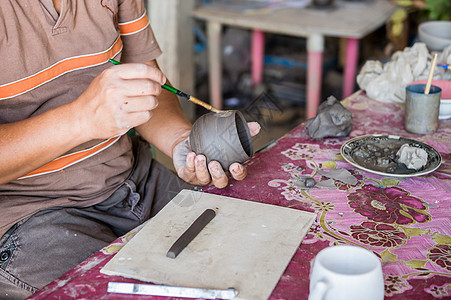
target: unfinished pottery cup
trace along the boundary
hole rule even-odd
[[[208,163],[213,160],[218,161],[224,170],[228,170],[230,165],[235,162],[242,163],[254,155],[251,135],[247,123],[240,111],[232,110],[228,111],[214,112],[208,113],[197,119],[192,128],[190,134],[190,140],[191,148],[197,155],[202,154],[206,156]]]

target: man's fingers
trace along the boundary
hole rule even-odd
[[[238,163],[233,163],[229,168],[230,173],[234,179],[239,181],[243,180],[246,176],[247,174],[247,170],[245,167]]]
[[[176,167],[177,173],[179,177],[187,182],[194,184],[198,184],[196,179],[195,164],[195,157],[196,157],[195,153],[191,152],[187,154],[187,155],[183,162],[178,162],[174,161],[174,166],[178,166],[180,167]],[[176,159],[178,158],[173,158]]]
[[[228,178],[219,162],[215,161],[211,161],[208,166],[211,176],[213,184],[218,188],[223,188],[227,186],[228,182]]]
[[[201,155],[198,155],[195,160],[196,177],[201,185],[206,185],[210,184],[211,180],[211,178],[207,168],[206,160],[205,156]]]
[[[119,65],[111,67],[118,69],[118,75],[123,79],[150,79],[162,85],[166,82],[166,78],[162,72],[158,68],[150,66],[145,64],[135,63],[128,63],[126,64]]]
[[[247,124],[249,128],[251,136],[255,136],[256,135],[260,132],[261,126],[260,127],[259,123],[255,122],[248,122]]]
[[[196,154],[193,152],[189,152],[186,158],[186,163],[185,170],[190,173],[194,174],[196,170],[195,167],[195,162]]]
[[[126,112],[133,112],[150,111],[154,109],[158,106],[158,100],[156,97],[152,96],[143,96],[141,97],[126,97],[123,101],[122,105],[121,106],[121,110],[125,111]]]
[[[120,89],[122,95],[127,96],[157,96],[161,94],[162,89],[161,84],[151,79],[143,79],[137,78],[135,79],[129,79],[121,80]]]
[[[127,113],[126,117],[118,118],[117,117],[116,121],[118,128],[123,129],[129,129],[135,127],[136,127],[149,121],[152,116],[152,112],[150,111],[144,111],[140,112],[137,112]]]

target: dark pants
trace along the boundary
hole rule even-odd
[[[102,248],[156,214],[161,209],[183,188],[193,188],[183,181],[156,161],[152,159],[149,144],[134,139],[135,164],[133,172],[120,188],[110,197],[97,205],[85,208],[55,208],[43,210],[28,218],[14,225],[0,240],[0,299],[23,299],[57,278]]]

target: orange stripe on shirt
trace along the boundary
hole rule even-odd
[[[149,25],[149,21],[147,16],[145,12],[141,17],[135,20],[129,22],[123,23],[119,23],[120,34],[123,35],[130,35],[138,32],[142,30],[148,26]]]
[[[114,44],[110,48],[105,51],[98,53],[87,55],[68,58],[58,62],[48,68],[30,76],[11,83],[0,85],[0,100],[11,98],[17,96],[33,89],[66,73],[79,69],[95,66],[108,61],[108,59],[115,57],[122,49],[122,42],[119,37]]]
[[[104,141],[93,147],[77,152],[62,156],[27,174],[18,179],[22,179],[55,172],[60,171],[66,168],[90,157],[106,149],[113,144],[119,140],[121,136],[116,136]]]

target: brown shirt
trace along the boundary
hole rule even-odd
[[[50,0],[18,0],[16,1],[0,1],[0,55],[1,59],[0,86],[0,124],[14,122],[35,116],[76,99],[99,73],[112,65],[107,60],[111,58],[124,62],[145,62],[156,58],[161,52],[155,40],[147,18],[142,0],[62,0],[62,8],[59,16]],[[130,173],[133,160],[130,140],[126,135],[105,140],[95,140],[79,146],[37,170],[7,184],[0,185],[0,237],[4,234],[12,225],[40,210],[51,207],[64,206],[73,206],[84,207],[99,203],[112,194]]]

